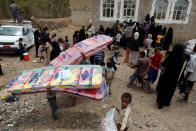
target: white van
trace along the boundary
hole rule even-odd
[[[19,48],[19,38],[23,38],[23,44],[27,46],[25,47],[28,48],[34,45],[34,37],[32,25],[30,21],[24,21],[23,24],[16,24],[11,22],[2,24],[0,27],[0,51],[3,52],[17,52]]]

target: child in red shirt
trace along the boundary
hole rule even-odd
[[[148,74],[148,81],[152,83],[152,84],[156,81],[158,74],[159,67],[162,60],[162,57],[161,50],[162,49],[159,48],[155,49],[155,53],[154,54],[151,58],[151,62],[150,67]]]
[[[128,46],[126,49],[126,55],[124,61],[124,63],[128,63],[129,61],[130,50]]]

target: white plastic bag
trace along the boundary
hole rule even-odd
[[[119,123],[120,118],[118,113],[115,108],[112,108],[106,115],[106,117],[102,120],[101,125],[99,131],[118,131],[116,125],[118,123]]]

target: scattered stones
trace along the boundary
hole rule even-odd
[[[2,116],[0,116],[0,121],[3,121],[4,120]]]
[[[154,122],[152,122],[148,121],[147,123],[146,121],[146,126],[149,127],[158,127],[158,123]]]
[[[140,129],[144,128],[136,122],[134,122],[133,125],[138,128],[142,128]]]
[[[175,123],[176,126],[181,126],[183,125],[179,123]]]

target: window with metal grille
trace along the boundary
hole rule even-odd
[[[114,17],[114,8],[115,4],[114,0],[103,0],[103,17],[108,18]]]
[[[183,22],[186,18],[187,10],[188,10],[189,2],[186,0],[177,0],[175,4],[173,15],[172,19],[175,20],[183,20]]]
[[[154,7],[154,15],[155,19],[165,19],[166,17],[166,16],[168,5],[169,4],[167,0],[156,0]]]
[[[124,0],[123,15],[124,18],[134,18],[135,16],[136,2],[136,0]]]

